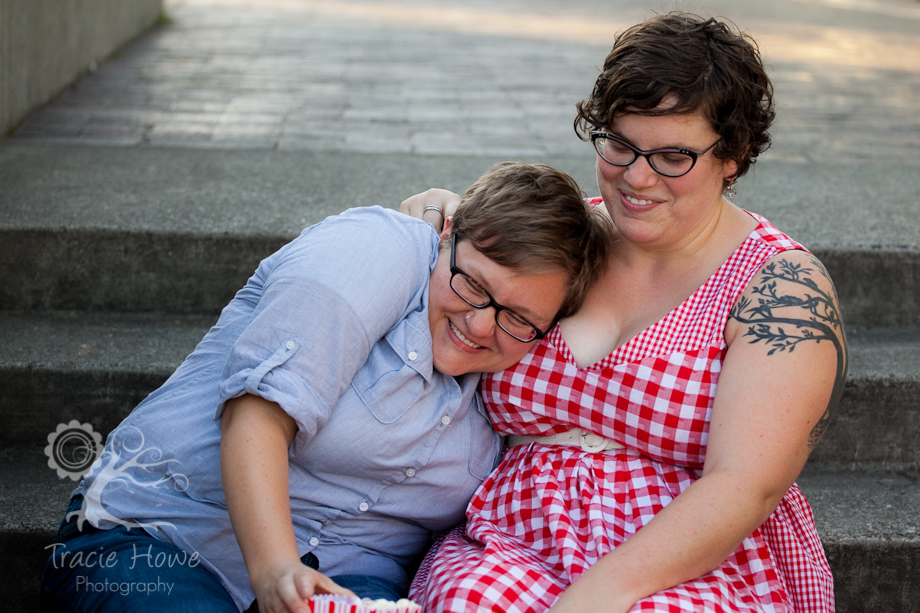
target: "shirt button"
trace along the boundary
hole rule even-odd
[[[446,426],[450,424],[451,420],[451,418],[450,417],[445,415],[441,419],[441,423]]]
[[[296,346],[294,341],[290,340],[286,342],[285,346],[287,350],[293,350]]]
[[[323,526],[327,526],[331,525],[332,521],[330,520],[326,520],[323,522]]]
[[[409,360],[412,361],[416,360],[418,356],[417,352],[413,351],[411,351],[408,355]]]
[[[416,472],[416,470],[412,468],[409,468],[405,470],[405,472],[406,476],[411,478],[415,476]]]
[[[358,507],[361,512],[365,512],[369,509],[369,505],[365,502],[361,502]]]
[[[309,541],[310,546],[315,547],[319,544],[319,539],[316,537],[312,537]]]

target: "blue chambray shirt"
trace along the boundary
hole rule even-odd
[[[299,430],[289,450],[291,508],[300,556],[313,551],[325,575],[372,574],[408,587],[407,570],[424,554],[433,532],[445,530],[462,521],[470,496],[499,460],[500,445],[477,395],[478,374],[454,378],[433,370],[428,311],[429,278],[438,256],[438,237],[429,225],[380,207],[355,208],[304,230],[299,237],[263,261],[214,326],[169,380],[140,404],[108,438],[104,452],[74,493],[84,495],[87,520],[100,529],[135,520],[153,535],[200,556],[201,563],[219,577],[242,610],[254,599],[244,562],[231,527],[222,488],[219,462],[220,418],[225,401],[249,393],[278,403],[297,423]]]

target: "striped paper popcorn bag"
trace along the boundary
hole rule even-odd
[[[383,599],[373,600],[367,599],[363,600],[341,595],[315,595],[309,600],[313,613],[422,613],[419,605],[407,599],[401,599],[395,602]]]

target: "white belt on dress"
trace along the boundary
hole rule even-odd
[[[545,436],[507,435],[506,442],[508,447],[536,442],[545,445],[561,445],[579,447],[585,452],[596,453],[625,448],[622,444],[589,431],[581,429],[574,429],[563,433]]]

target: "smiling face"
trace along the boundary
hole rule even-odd
[[[723,182],[734,174],[737,168],[735,162],[718,160],[711,150],[698,157],[694,167],[684,176],[669,179],[655,172],[641,155],[628,167],[616,167],[597,157],[597,176],[599,189],[609,212],[622,238],[631,243],[647,249],[668,251],[680,248],[717,222],[724,202],[722,195]],[[720,137],[701,114],[648,116],[628,113],[617,117],[613,125],[607,127],[610,133],[645,151],[666,148],[680,148],[701,152]]]
[[[450,251],[442,249],[435,268],[432,272],[429,295],[429,322],[432,338],[434,367],[444,374],[455,376],[471,372],[495,372],[506,369],[519,361],[535,344],[516,341],[496,324],[494,307],[474,309],[450,288]],[[456,242],[456,263],[500,304],[515,311],[543,331],[547,330],[561,307],[570,276],[562,270],[533,274],[519,271],[499,265],[479,252],[468,239]]]

